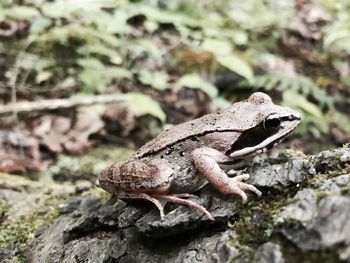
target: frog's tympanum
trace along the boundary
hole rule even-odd
[[[245,101],[234,103],[231,107],[173,127],[161,133],[154,139],[142,147],[127,161],[113,165],[103,170],[98,177],[96,184],[108,192],[121,198],[133,198],[150,200],[159,209],[161,218],[165,217],[161,200],[192,207],[197,209],[204,213],[208,218],[214,219],[207,209],[187,198],[194,197],[193,193],[208,183],[224,194],[237,194],[242,197],[242,202],[246,204],[247,198],[246,191],[250,191],[260,196],[261,192],[252,185],[242,182],[250,177],[247,173],[231,178],[226,175],[228,171],[244,167],[255,155],[263,152],[273,147],[293,131],[300,121],[300,114],[289,108],[273,104],[270,97],[263,93],[258,92],[253,94]]]

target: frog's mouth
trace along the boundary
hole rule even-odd
[[[301,119],[299,115],[294,116],[290,116],[280,117],[281,124],[277,130],[273,131],[269,131],[261,124],[243,133],[236,142],[232,145],[230,150],[226,154],[232,158],[236,158],[246,156],[252,154],[265,152],[281,142],[292,132],[299,123]]]

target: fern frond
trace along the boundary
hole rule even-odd
[[[266,74],[264,75],[256,76],[254,81],[253,86],[258,87],[262,87],[267,90],[277,89],[282,92],[289,90],[296,92],[305,96],[306,97],[310,96],[318,102],[321,107],[327,107],[330,109],[334,109],[334,103],[333,98],[329,96],[326,92],[313,82],[313,80],[307,77],[299,75],[295,76],[288,76],[280,74]]]

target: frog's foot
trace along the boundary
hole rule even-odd
[[[186,205],[194,208],[200,211],[204,214],[205,214],[208,219],[213,220],[214,220],[214,218],[208,210],[202,206],[190,200],[182,199],[183,198],[194,197],[196,196],[191,194],[187,194],[183,193],[185,194],[181,194],[165,195],[159,196],[159,198],[176,204],[182,205]]]
[[[230,179],[228,185],[228,192],[232,194],[236,194],[240,195],[242,199],[242,202],[244,205],[247,201],[247,196],[245,192],[246,190],[253,192],[258,196],[260,197],[262,194],[257,188],[252,185],[243,182],[241,182],[249,179],[249,174],[242,174]]]

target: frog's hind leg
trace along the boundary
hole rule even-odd
[[[175,197],[184,198],[197,198],[199,197],[193,194],[185,193],[180,193],[178,194],[172,194],[171,196]]]
[[[121,198],[136,199],[142,199],[147,200],[153,203],[158,209],[159,210],[161,219],[164,219],[164,211],[163,206],[159,200],[145,193],[124,193],[118,196]]]
[[[186,205],[194,208],[200,211],[205,214],[208,219],[213,220],[214,220],[213,216],[211,214],[207,209],[200,205],[190,200],[182,199],[183,198],[193,197],[195,195],[183,193],[185,194],[181,194],[165,195],[159,196],[159,198],[176,204],[182,205]]]

